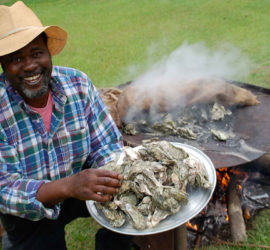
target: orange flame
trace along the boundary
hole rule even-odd
[[[194,225],[191,224],[189,220],[186,224],[186,226],[193,229],[197,231],[198,230],[198,226],[196,224]]]
[[[243,190],[242,189],[242,187],[239,183],[238,186],[237,186],[239,191]]]
[[[226,190],[227,186],[228,187],[230,180],[230,176],[228,172],[228,168],[220,168],[218,172],[217,170],[217,178],[223,190]]]

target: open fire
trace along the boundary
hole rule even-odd
[[[259,104],[246,107],[236,105],[228,112],[229,105],[225,105],[224,118],[217,120],[213,118],[213,110],[217,110],[215,104],[210,105],[203,102],[206,112],[200,112],[202,106],[196,104],[185,107],[182,114],[159,111],[159,113],[153,112],[151,103],[156,104],[157,108],[162,108],[168,101],[161,98],[165,92],[158,88],[161,104],[154,101],[148,102],[148,94],[142,96],[146,98],[141,101],[134,97],[139,88],[131,82],[119,86],[120,91],[113,95],[114,102],[106,102],[106,105],[114,109],[109,110],[120,121],[119,126],[123,133],[124,141],[127,146],[139,146],[146,139],[155,139],[189,144],[199,149],[209,156],[215,166],[218,180],[216,188],[211,200],[204,210],[186,224],[187,237],[180,238],[187,241],[190,249],[208,245],[221,240],[225,241],[230,239],[234,242],[242,242],[246,237],[246,224],[259,210],[270,207],[270,188],[269,183],[270,173],[264,176],[254,163],[266,153],[270,151],[269,124],[270,118],[268,108],[270,104],[270,90],[248,84],[232,82],[236,85],[248,90],[257,97]],[[119,112],[119,108],[128,108],[132,111],[137,108],[142,111],[142,118],[137,112],[133,113],[139,133],[133,133],[134,126],[127,131],[125,126],[129,123],[124,114],[131,115],[128,111]],[[201,133],[211,128],[231,132],[236,136],[231,137],[232,133],[227,133],[231,136],[225,140],[214,133]],[[179,91],[166,85],[163,89],[173,90],[174,95],[190,96],[187,92]],[[171,91],[168,95],[174,104],[179,100],[187,99],[182,97],[172,98]],[[201,94],[201,84],[197,92],[191,91],[192,96]],[[146,244],[151,244],[158,239],[153,236]],[[175,110],[180,113],[178,107],[173,107],[169,111]],[[154,133],[148,130],[155,124]],[[187,119],[183,122],[186,114],[194,123]],[[142,86],[145,91],[151,91],[146,89],[147,83]],[[150,118],[150,123],[145,119],[144,115]],[[209,87],[204,93],[209,96]],[[130,85],[134,87],[132,91],[128,91]],[[110,96],[103,92],[103,98]],[[167,128],[163,134],[160,128]],[[220,96],[216,91],[213,96]],[[181,229],[171,234],[180,233]],[[178,120],[170,119],[169,115]],[[164,114],[164,116],[157,116],[157,114]],[[179,123],[178,117],[182,118]],[[138,106],[142,104],[146,106]]]
[[[211,200],[204,210],[186,224],[187,230],[187,235],[188,249],[195,249],[215,243],[230,244],[229,241],[233,244],[238,244],[246,238],[246,223],[261,209],[270,207],[270,195],[269,176],[264,175],[254,166],[246,168],[240,166],[233,168],[223,168],[217,169],[217,185]],[[232,202],[234,206],[233,210],[241,209],[241,214],[234,215],[230,208]]]

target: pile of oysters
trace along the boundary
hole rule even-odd
[[[138,230],[156,227],[159,223],[170,215],[174,214],[180,211],[181,207],[187,203],[188,199],[187,187],[195,188],[199,187],[209,189],[213,185],[209,182],[207,172],[203,164],[198,160],[191,156],[182,148],[167,141],[155,141],[145,140],[140,147],[135,148],[125,147],[125,155],[121,159],[117,158],[101,168],[112,170],[122,174],[123,178],[122,184],[118,192],[111,201],[104,203],[95,203],[96,207],[101,211],[113,227],[119,227],[123,226],[128,218],[133,227]]]
[[[212,104],[196,104],[183,108],[178,108],[170,112],[160,113],[156,113],[150,116],[147,114],[140,114],[132,121],[123,125],[123,133],[129,135],[136,135],[142,133],[152,136],[175,136],[190,140],[195,140],[202,143],[212,138],[219,141],[226,141],[234,138],[236,136],[232,131],[233,127],[232,110],[216,102]]]

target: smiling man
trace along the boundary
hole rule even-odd
[[[1,57],[1,63],[6,77],[15,90],[19,93],[28,104],[37,107],[44,107],[46,104],[48,99],[50,79],[51,79],[52,67],[51,55],[47,48],[47,38],[44,32],[43,34],[34,39],[32,42],[21,49],[10,54]]]
[[[0,217],[6,233],[2,241],[3,249],[66,249],[64,226],[77,217],[85,217],[89,216],[84,200],[94,200],[100,202],[109,201],[118,190],[122,177],[115,172],[98,169],[123,151],[122,137],[94,86],[87,76],[78,70],[59,66],[53,66],[51,56],[59,53],[65,46],[67,34],[64,30],[57,26],[43,26],[35,14],[21,0],[10,7],[0,5],[0,61],[3,71],[0,77]],[[119,249],[119,243],[122,249],[130,249],[132,244],[132,237],[117,234],[107,230],[103,229],[98,232],[96,239],[96,249]]]

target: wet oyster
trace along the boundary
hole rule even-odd
[[[197,138],[197,137],[196,133],[189,128],[185,127],[178,127],[177,130],[178,134],[182,137],[187,139],[196,140]]]
[[[139,206],[137,206],[139,210],[144,216],[148,216],[149,215],[149,211],[151,211],[152,204],[152,200],[151,196],[145,196],[138,205]]]
[[[215,136],[215,138],[221,141],[225,141],[229,139],[230,138],[234,137],[235,136],[231,133],[226,131],[222,131],[217,129],[210,129],[211,133]]]
[[[191,158],[187,152],[181,148],[176,146],[169,142],[165,141],[148,141],[143,141],[142,146],[136,150],[130,147],[125,147],[125,151],[126,155],[120,163],[117,159],[107,164],[104,168],[120,171],[123,176],[123,181],[118,193],[113,197],[112,201],[104,203],[97,203],[97,208],[99,208],[112,226],[118,227],[125,223],[123,213],[128,217],[130,222],[135,229],[142,230],[148,227],[152,228],[156,226],[167,217],[180,211],[182,206],[188,201],[187,186],[190,185],[194,187],[208,188],[212,187],[203,164],[195,159]],[[113,166],[117,164],[121,166]]]
[[[233,113],[229,110],[226,110],[224,106],[220,104],[216,103],[215,102],[210,112],[211,116],[211,119],[215,121],[216,120],[223,120],[225,116],[226,115],[230,115]]]
[[[165,219],[170,215],[172,214],[168,211],[157,208],[156,208],[153,214],[149,214],[147,220],[147,226],[150,228],[156,227],[160,222],[161,221]]]
[[[130,221],[134,228],[138,230],[142,230],[146,228],[147,228],[147,226],[146,221],[144,217],[137,207],[129,203],[124,202],[120,201],[117,201],[117,205],[127,214],[130,219]]]
[[[124,212],[120,210],[116,209],[114,209],[110,208],[108,204],[106,205],[104,205],[100,203],[96,203],[98,209],[100,209],[108,220],[111,225],[115,227],[119,227],[123,226],[126,221],[126,217]]]
[[[201,187],[207,189],[211,188],[212,186],[212,185],[209,181],[207,173],[205,168],[203,164],[197,160],[193,158],[189,158],[187,161],[187,164],[189,167],[188,179],[188,183],[194,187]]]
[[[123,132],[128,135],[137,135],[138,133],[136,124],[132,123],[129,123],[125,125],[123,129]]]

